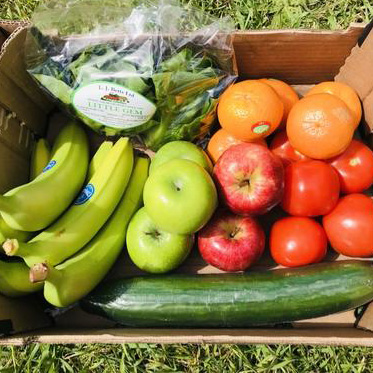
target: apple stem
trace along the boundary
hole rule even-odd
[[[241,188],[245,187],[249,187],[250,185],[250,179],[244,179],[246,180],[242,180],[239,184],[240,189]]]
[[[233,232],[232,232],[229,234],[230,238],[233,238],[239,233],[240,229],[239,227],[236,227]]]
[[[149,235],[157,239],[160,235],[161,237],[161,233],[156,230],[153,231],[144,233],[147,235]]]

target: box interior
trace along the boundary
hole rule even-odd
[[[0,332],[17,334],[0,338],[0,344],[21,344],[34,342],[57,343],[97,342],[114,343],[136,342],[165,343],[183,342],[190,343],[281,343],[373,345],[372,332],[354,328],[357,322],[354,310],[321,318],[296,322],[271,328],[239,329],[139,329],[123,328],[98,316],[87,315],[76,306],[68,309],[52,310],[53,319],[43,311],[42,294],[22,299],[10,299],[0,296]],[[305,92],[311,84],[333,79],[338,73],[364,29],[364,25],[352,25],[349,29],[341,31],[286,30],[237,32],[234,37],[234,45],[240,78],[271,77],[281,79],[293,84],[300,93]],[[46,135],[52,139],[63,120],[64,116],[52,110],[54,106],[46,97],[27,74],[23,64],[22,47],[26,33],[25,25],[12,22],[0,22],[0,26],[12,34],[5,40],[0,39],[2,46],[0,58],[0,157],[2,164],[0,171],[0,193],[27,181],[31,146],[35,138]],[[176,272],[203,273],[221,272],[203,262],[195,248],[193,253]],[[108,277],[130,276],[143,273],[133,265],[124,250]],[[256,265],[256,269],[270,269],[276,266],[269,256],[268,252]],[[368,308],[361,320],[365,320],[361,326],[371,330],[371,308]],[[93,150],[102,139],[89,130]],[[345,259],[330,251],[328,261]],[[47,124],[50,117],[50,124],[47,131]]]

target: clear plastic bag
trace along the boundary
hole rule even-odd
[[[136,6],[123,0],[49,0],[38,7],[33,17],[26,41],[26,62],[28,71],[48,93],[73,115],[98,132],[105,135],[139,135],[147,147],[156,150],[165,143],[175,140],[193,141],[207,133],[214,119],[218,97],[237,78],[231,36],[233,26],[229,19],[215,19],[199,10],[182,7],[174,2],[144,2]]]

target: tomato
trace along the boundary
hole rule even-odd
[[[340,188],[338,174],[330,165],[322,161],[314,160],[302,161],[289,164],[285,169],[285,182],[284,195],[281,204],[282,208],[291,215],[298,216],[315,216],[324,215],[330,212],[336,205],[338,201]]]
[[[270,235],[270,249],[273,259],[280,265],[291,267],[297,267],[319,262],[325,257],[327,250],[327,238],[323,227],[313,219],[305,217],[286,217],[276,222],[273,226]]]
[[[311,159],[302,154],[293,148],[288,139],[286,131],[282,131],[277,133],[271,142],[269,149],[275,154],[280,157],[283,163],[284,167],[290,163],[302,160],[309,160]]]
[[[369,197],[363,194],[350,194],[340,199],[334,210],[327,215],[323,217],[323,225],[332,247],[341,254],[353,257],[368,257],[373,255],[373,200]]]
[[[339,176],[340,182],[341,192],[345,194],[358,193],[362,192],[370,187],[373,183],[373,153],[371,149],[360,141],[352,140],[352,141],[348,148],[340,155],[329,160],[328,161],[336,170]]]

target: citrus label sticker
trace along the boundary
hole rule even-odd
[[[142,95],[123,86],[108,82],[96,82],[80,87],[72,94],[72,104],[77,111],[90,119],[108,127],[119,128],[126,128],[138,126],[147,122],[152,118],[156,110],[156,106],[150,101]]]
[[[75,205],[81,205],[88,201],[93,195],[95,191],[93,184],[87,184],[75,201],[74,204]]]
[[[256,134],[263,134],[269,131],[270,127],[270,123],[265,121],[262,121],[257,123],[252,126],[252,131]]]
[[[57,162],[55,160],[51,160],[43,170],[42,172],[44,173],[45,172],[49,170],[55,166]]]

